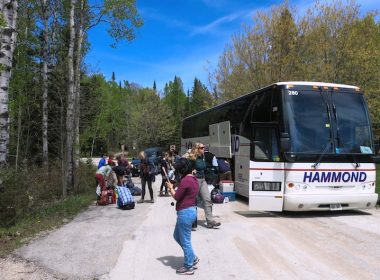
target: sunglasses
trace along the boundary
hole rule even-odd
[[[204,149],[206,147],[202,146],[204,147],[199,147],[199,149]]]

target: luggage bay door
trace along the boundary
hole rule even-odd
[[[210,145],[210,152],[214,153],[217,157],[230,158],[231,158],[231,140],[230,127],[230,123],[229,121],[225,121],[225,122],[216,123],[216,124],[209,125]]]
[[[249,210],[260,211],[282,211],[283,207],[284,191],[284,162],[280,162],[278,136],[276,126],[272,126],[254,125],[250,156],[251,158],[250,163]]]

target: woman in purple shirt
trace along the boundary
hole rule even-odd
[[[194,253],[191,242],[191,233],[192,225],[196,218],[196,199],[199,187],[197,179],[193,176],[191,163],[185,158],[178,159],[174,166],[175,170],[181,178],[176,192],[173,185],[170,181],[166,183],[170,194],[176,201],[177,219],[174,231],[173,236],[176,241],[181,247],[184,253],[184,266],[176,270],[176,274],[189,275],[194,274],[194,266],[199,262],[199,258]]]

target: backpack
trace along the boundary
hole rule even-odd
[[[140,165],[140,170],[142,175],[149,175],[149,167],[148,163],[144,162],[143,161]]]
[[[224,198],[225,198],[224,196],[218,188],[214,188],[211,192],[211,199],[213,203],[220,204],[224,202]]]
[[[97,205],[104,206],[104,205],[108,205],[109,203],[109,198],[108,191],[104,190],[106,191],[102,191],[97,201]]]
[[[152,164],[153,165],[149,165],[149,175],[158,175],[159,173],[158,169],[156,165]]]

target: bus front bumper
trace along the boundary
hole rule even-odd
[[[284,203],[283,210],[288,211],[320,211],[339,210],[360,209],[371,208],[375,206],[378,200],[378,196],[377,192],[372,194],[348,195],[339,194],[341,195],[284,195]]]

